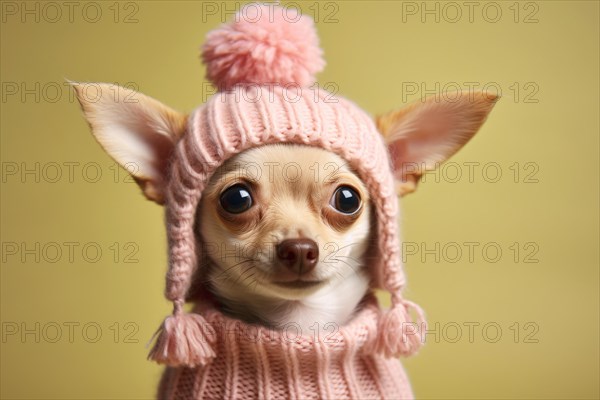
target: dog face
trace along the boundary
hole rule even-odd
[[[219,168],[204,191],[198,214],[198,226],[206,252],[213,264],[209,274],[213,286],[218,292],[251,290],[256,294],[284,299],[299,299],[316,292],[325,285],[334,285],[361,269],[371,230],[371,209],[369,195],[363,183],[339,156],[319,148],[296,145],[277,144],[251,149],[229,160]]]

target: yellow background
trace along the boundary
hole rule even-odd
[[[328,64],[318,81],[335,83],[340,92],[374,114],[420,98],[424,91],[472,82],[501,88],[503,96],[479,134],[453,159],[463,177],[452,184],[455,171],[445,170],[444,175],[429,175],[416,193],[403,200],[403,238],[410,243],[447,249],[438,263],[431,254],[423,261],[420,254],[407,256],[408,297],[424,306],[433,330],[438,322],[439,344],[432,335],[423,352],[405,362],[418,398],[599,398],[598,160],[599,106],[599,4],[595,1],[498,2],[491,6],[478,2],[470,23],[467,9],[460,1],[461,19],[443,2],[437,3],[440,15],[426,14],[421,22],[422,2],[349,1],[337,3],[300,2],[303,11],[318,18],[317,26]],[[57,22],[55,10],[42,8],[43,2],[26,2],[39,16],[3,12],[1,32],[1,155],[4,168],[40,168],[41,177],[4,174],[1,194],[2,242],[32,248],[40,242],[40,262],[4,251],[1,269],[1,317],[5,336],[1,344],[1,398],[151,398],[162,369],[146,360],[145,344],[171,307],[162,297],[166,255],[162,209],[143,199],[134,183],[126,183],[123,169],[114,183],[115,167],[93,139],[62,79],[134,83],[140,90],[180,110],[190,110],[204,100],[203,69],[196,56],[205,34],[222,20],[222,15],[206,15],[200,2],[142,1],[116,4],[98,1],[103,17],[94,24],[83,19],[85,3],[77,3],[71,23],[65,5]],[[478,242],[472,263],[466,255],[451,263],[453,243]],[[499,262],[486,261],[480,249],[493,242],[504,251]],[[40,343],[33,335],[8,335],[6,330],[23,324],[30,330],[39,322]],[[486,341],[481,328],[488,323],[503,329],[497,343]],[[483,177],[481,168],[491,163],[504,174],[497,183],[488,182],[493,170]],[[103,252],[99,262],[87,262],[81,253],[85,243],[92,258],[96,242]],[[124,263],[130,241],[137,244],[136,263]],[[52,264],[52,242],[61,245],[64,254]],[[466,176],[468,162],[479,163],[471,183]],[[78,242],[72,263],[68,258],[66,242]],[[467,323],[479,323],[470,344]],[[235,8],[235,3],[212,2],[220,10]],[[406,87],[416,83],[420,93],[407,96]],[[52,344],[56,325],[62,326],[62,337]],[[91,184],[97,164],[102,168],[99,181]],[[51,183],[56,171],[54,163],[61,165],[59,182]],[[92,344],[96,325],[103,329],[99,340]],[[534,248],[536,264],[523,262]],[[67,323],[77,323],[70,343]],[[65,162],[74,162],[72,183]],[[521,249],[516,258],[510,247],[515,241]],[[462,336],[455,344],[456,326],[462,327]],[[493,22],[497,6],[503,12],[498,22]],[[94,9],[87,8],[85,16],[94,20]],[[114,242],[121,248],[115,261]],[[515,322],[521,332],[515,343]],[[124,23],[129,14],[137,22]]]

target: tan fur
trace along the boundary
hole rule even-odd
[[[345,310],[341,313],[324,313],[330,321],[341,323],[350,316],[359,300],[363,297],[368,281],[365,276],[363,256],[367,248],[371,227],[369,196],[364,185],[340,157],[323,149],[297,145],[269,145],[249,150],[226,162],[213,177],[204,194],[199,211],[199,229],[209,255],[209,279],[214,292],[231,311],[240,318],[260,321],[269,325],[282,325],[290,319],[309,318],[308,325],[319,319],[319,315],[296,316],[289,308],[310,300],[311,296],[329,293],[341,284],[358,278],[354,293],[337,296],[344,304],[331,300],[329,305],[322,305],[324,311],[333,305]],[[317,242],[320,251],[319,264],[306,279],[323,282],[315,287],[291,290],[272,283],[278,279],[274,247],[284,239],[309,238]],[[255,205],[245,213],[225,218],[220,210],[219,197],[223,190],[239,182],[247,182],[252,188]],[[330,201],[334,191],[341,185],[349,185],[358,190],[362,200],[361,209],[353,216],[342,215],[331,207]],[[226,253],[232,257],[222,257]]]
[[[168,163],[174,144],[186,130],[187,116],[168,107],[156,100],[127,88],[105,83],[85,83],[71,82],[86,118],[96,139],[109,155],[130,172],[147,198],[160,204],[164,204],[164,195],[163,188],[167,181]],[[131,149],[132,140],[139,147],[146,147],[140,151],[147,151],[151,154],[134,155],[138,149]],[[113,131],[119,130],[118,135]]]
[[[495,94],[483,92],[471,92],[465,91],[451,95],[441,96],[431,96],[421,101],[416,101],[399,109],[387,113],[376,118],[376,124],[389,146],[396,169],[398,181],[396,188],[399,196],[403,196],[416,190],[419,180],[423,173],[434,169],[453,155],[470,140],[483,124],[499,97]],[[449,100],[456,98],[456,102]],[[405,168],[402,163],[410,168]]]

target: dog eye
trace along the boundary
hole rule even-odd
[[[361,202],[360,196],[354,188],[347,186],[340,186],[335,192],[331,200],[331,205],[337,210],[342,213],[347,214],[352,214],[360,208]]]
[[[222,193],[220,197],[220,203],[224,210],[233,214],[238,214],[246,211],[252,206],[253,202],[252,197],[250,193],[250,189],[240,183],[229,188]]]

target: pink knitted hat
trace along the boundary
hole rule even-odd
[[[403,298],[401,293],[405,280],[400,259],[400,244],[397,224],[398,202],[387,148],[371,117],[350,101],[313,86],[315,75],[325,66],[313,22],[309,17],[292,14],[290,9],[250,3],[242,8],[233,21],[209,33],[202,54],[208,78],[220,90],[189,116],[188,130],[176,145],[171,166],[171,176],[166,197],[166,215],[169,249],[169,269],[167,275],[166,297],[174,303],[173,315],[166,318],[158,332],[158,338],[148,358],[173,366],[183,365],[192,366],[206,364],[214,355],[215,332],[200,313],[184,313],[183,306],[196,269],[199,256],[194,229],[197,208],[205,186],[216,169],[232,156],[250,148],[273,143],[294,143],[323,148],[337,154],[346,160],[367,186],[376,212],[377,230],[377,254],[374,264],[368,266],[372,274],[372,286],[391,292],[392,308],[381,316],[377,351],[389,356],[414,354],[421,347],[424,328],[424,315],[419,307]],[[415,309],[419,325],[411,324],[410,308]]]

